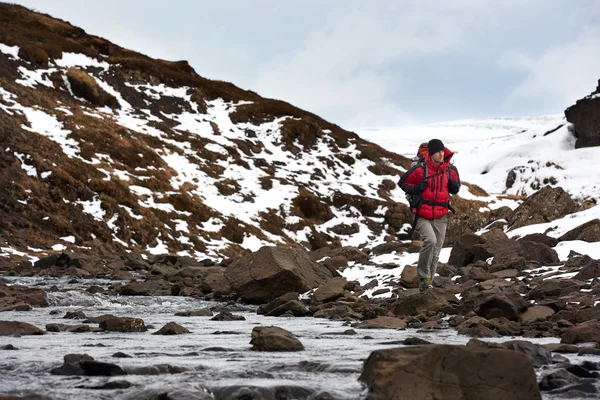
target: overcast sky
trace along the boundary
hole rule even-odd
[[[103,0],[91,1],[69,0],[10,0],[62,19],[124,47],[158,58],[189,61],[197,73],[208,78],[229,81],[242,88],[253,90],[266,97],[282,99],[349,129],[434,122],[477,117],[541,115],[561,113],[576,100],[592,92],[600,78],[600,0],[495,0],[361,1],[201,0]]]

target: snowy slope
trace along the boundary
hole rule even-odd
[[[600,170],[591,167],[600,154],[597,148],[574,149],[575,139],[569,130],[569,125],[562,115],[540,117],[476,119],[407,127],[364,130],[357,132],[364,138],[400,154],[413,157],[419,144],[433,138],[440,138],[447,147],[457,154],[453,159],[461,175],[461,179],[479,186],[491,194],[531,195],[547,182],[552,186],[560,186],[577,199],[600,199]],[[505,187],[508,174],[513,168],[516,173],[515,183],[509,188]]]

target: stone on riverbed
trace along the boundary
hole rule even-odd
[[[276,352],[293,351],[299,351],[304,350],[304,347],[297,337],[287,330],[274,326],[260,326],[253,329],[250,344],[253,344],[252,350],[261,351],[272,351]]]

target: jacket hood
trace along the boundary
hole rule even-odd
[[[444,159],[442,165],[446,165],[449,164],[454,154],[451,150],[446,147],[444,147],[444,154],[445,152]],[[435,166],[435,164],[431,158],[432,157],[428,154],[427,153],[426,162],[430,164],[434,166]]]

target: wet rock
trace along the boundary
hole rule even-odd
[[[48,307],[48,302],[46,293],[44,290],[18,285],[9,286],[0,280],[0,311],[29,311],[33,307]]]
[[[215,400],[215,399],[210,390],[199,384],[180,384],[175,387],[170,387],[166,385],[158,389],[146,389],[132,392],[122,396],[123,400],[193,400]],[[223,398],[236,398],[234,397],[220,397]],[[248,400],[252,400],[251,398],[247,398]]]
[[[289,292],[277,298],[266,304],[260,305],[257,309],[257,314],[262,315],[267,314],[276,308],[290,301],[299,299],[299,293],[295,292]]]
[[[106,320],[112,319],[116,319],[120,318],[116,316],[111,314],[104,314],[99,316],[93,317],[88,317],[82,322],[87,323],[100,323]]]
[[[573,344],[580,343],[589,342],[593,342],[600,343],[600,321],[596,320],[591,320],[574,326],[568,329],[561,337],[561,343]]]
[[[352,328],[365,329],[388,329],[392,328],[397,329],[402,329],[406,328],[407,324],[406,320],[394,317],[386,316],[379,316],[379,317],[351,324]]]
[[[106,319],[99,323],[99,327],[107,331],[126,332],[143,332],[148,331],[143,320],[138,318],[130,318],[124,317],[122,318],[112,318]]]
[[[533,367],[527,358],[515,352],[499,349],[445,345],[427,345],[374,351],[365,362],[360,379],[368,388],[370,399],[395,399],[406,398],[415,400],[437,398],[447,400],[459,399],[463,400],[489,398],[506,398],[528,400],[540,400],[540,395]]]
[[[118,380],[116,381],[110,381],[99,385],[91,386],[76,386],[76,388],[90,389],[101,390],[106,390],[125,389],[129,388],[133,386],[133,384],[127,381]]]
[[[548,350],[552,352],[568,354],[569,353],[577,353],[580,349],[576,346],[567,344],[557,343],[549,343],[551,344],[546,344],[544,345]]]
[[[239,385],[233,385],[231,386],[219,387],[213,389],[214,396],[219,399],[233,399],[256,400],[300,399],[304,399],[327,400],[327,397],[319,397],[320,393],[315,393],[312,388],[306,388],[295,385],[280,385],[267,387],[261,386]]]
[[[299,249],[269,246],[265,246],[258,251],[235,261],[225,270],[225,276],[231,285],[244,301],[255,304],[267,303],[286,293],[293,292],[303,293],[325,283],[333,277],[330,271],[326,268],[313,262],[306,251]]]
[[[73,364],[77,364],[82,361],[92,361],[95,359],[87,354],[67,354],[63,357],[64,363]]]
[[[253,328],[250,343],[253,345],[252,350],[259,351],[299,351],[304,350],[304,347],[297,337],[287,330],[274,326],[261,326]]]
[[[246,320],[244,316],[239,315],[235,315],[230,312],[226,311],[223,311],[218,314],[209,320],[220,321],[237,321]]]
[[[157,364],[152,366],[138,367],[128,368],[126,372],[130,375],[152,375],[175,374],[179,374],[191,371],[194,369],[190,367],[181,366],[177,366],[168,364]]]
[[[485,319],[480,317],[471,317],[463,322],[457,326],[457,333],[467,336],[472,337],[482,338],[489,337],[497,337],[501,336],[494,330],[493,331],[494,325]]]
[[[207,308],[203,308],[205,309],[193,310],[186,311],[180,312],[176,312],[175,315],[176,316],[192,317],[197,316],[213,316],[213,312],[209,309]]]
[[[84,312],[82,311],[68,311],[63,317],[63,319],[81,319],[85,320],[87,318]]]
[[[149,294],[149,290],[146,284],[135,281],[127,283],[129,284],[123,286],[118,289],[119,294],[123,295],[134,296],[145,296]]]
[[[294,316],[299,317],[310,315],[311,313],[308,307],[298,300],[291,300],[275,308],[266,314],[266,316],[277,317],[286,314],[290,314]]]
[[[579,383],[581,381],[576,375],[572,374],[565,369],[560,369],[543,376],[539,384],[540,390],[544,391],[548,391],[559,388]]]
[[[122,352],[117,352],[113,354],[112,357],[117,358],[130,358],[134,357],[130,355]]]
[[[80,376],[85,375],[85,371],[80,367],[78,365],[69,363],[66,363],[61,366],[56,368],[51,369],[50,373],[53,375],[74,376]]]
[[[502,343],[502,346],[507,349],[519,352],[524,354],[530,359],[533,364],[535,368],[538,368],[552,363],[552,355],[550,351],[542,345],[532,343],[527,341],[519,340],[513,340]]]
[[[522,328],[521,324],[515,321],[509,321],[508,319],[500,317],[502,318],[493,318],[488,321],[493,325],[493,330],[495,330],[499,335],[504,336],[520,336],[522,333]]]
[[[0,321],[0,336],[26,335],[42,335],[46,333],[37,327],[31,324],[23,322],[15,321]]]
[[[77,365],[84,371],[84,375],[89,376],[118,376],[126,374],[124,370],[119,366],[115,364],[100,362],[92,360],[83,360],[85,361],[80,361]]]
[[[403,344],[407,346],[425,345],[432,344],[434,344],[433,343],[423,339],[416,337],[410,337],[403,340]]]
[[[1,347],[0,348],[2,350],[19,350],[19,349],[11,344],[6,344],[8,345],[5,345]]]
[[[158,335],[177,335],[182,334],[191,333],[189,330],[182,326],[174,322],[170,322],[166,324],[158,331],[153,333],[153,334]]]
[[[61,324],[55,323],[51,323],[46,325],[46,331],[51,332],[66,332],[77,333],[88,332],[91,330],[90,326],[85,324],[73,325]]]
[[[326,303],[327,306],[319,309],[316,309],[313,314],[313,318],[324,318],[336,320],[342,320],[356,318],[357,320],[361,316],[355,312],[350,306],[346,304],[332,303]]]

